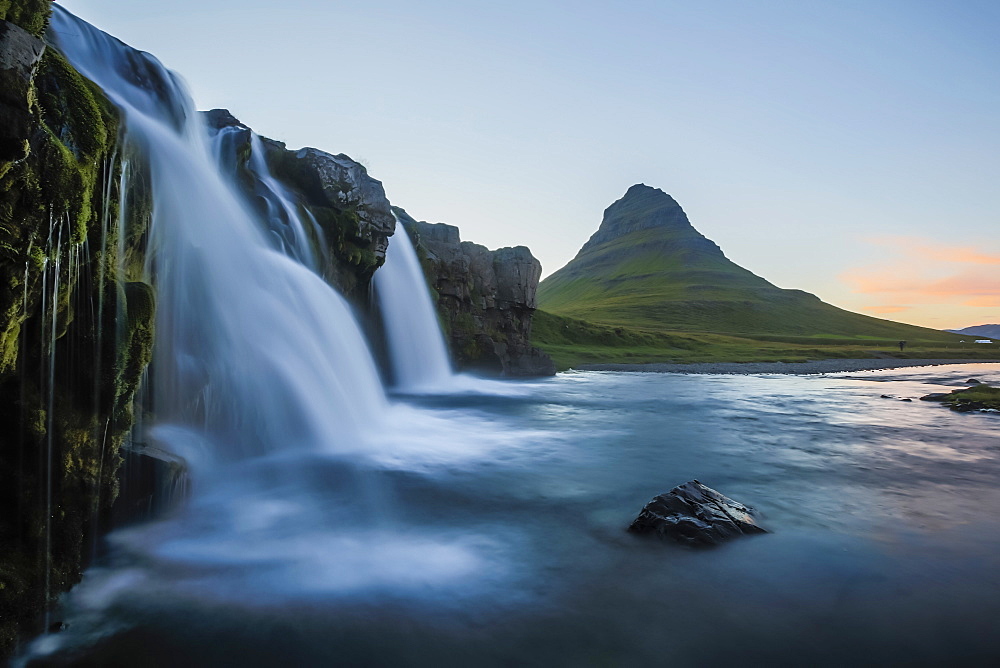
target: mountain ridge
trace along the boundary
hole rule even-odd
[[[1000,324],[983,324],[957,329],[950,329],[946,331],[958,334],[971,335],[979,336],[996,339],[1000,339]]]

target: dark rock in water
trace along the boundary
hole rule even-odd
[[[124,461],[119,473],[120,494],[112,507],[111,526],[116,528],[162,516],[187,497],[189,480],[187,462],[178,456],[152,444],[128,443],[122,450]]]
[[[741,535],[767,533],[755,520],[756,511],[752,508],[735,501],[704,485],[697,480],[692,480],[652,499],[628,528],[631,533],[654,533],[661,537],[669,537],[683,543],[695,546],[711,546]]]
[[[881,397],[879,398],[885,398],[890,399],[895,398],[893,395],[883,394],[879,396]]]
[[[943,401],[951,395],[951,393],[933,393],[920,397],[920,401]]]
[[[971,378],[967,380],[966,379],[965,384],[972,385],[978,385],[982,384],[982,381],[978,381],[980,380],[973,378]]]

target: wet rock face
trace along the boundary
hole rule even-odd
[[[183,458],[153,444],[142,444],[132,442],[122,448],[123,464],[119,472],[120,490],[111,514],[110,526],[116,528],[161,517],[187,497],[189,484],[189,471],[187,463]]]
[[[652,499],[643,509],[629,527],[629,531],[635,533],[652,533],[662,538],[669,538],[688,545],[697,546],[713,546],[738,536],[768,532],[757,524],[754,509],[731,499],[697,481],[692,480]]]
[[[357,235],[371,235],[383,260],[388,238],[395,229],[395,220],[381,182],[369,176],[364,166],[343,154],[334,155],[312,148],[302,148],[294,154],[296,158],[305,162],[319,177],[327,203],[357,210],[358,216]]]
[[[45,48],[44,42],[9,21],[0,20],[0,163],[23,159],[28,153],[27,139],[34,127],[29,93],[34,75]]]
[[[344,154],[333,155],[313,148],[304,148],[294,152],[285,149],[284,144],[268,140],[262,143],[266,150],[266,160],[274,176],[300,195],[302,203],[316,220],[323,231],[325,243],[331,252],[333,260],[324,267],[324,276],[346,295],[361,303],[365,301],[371,277],[384,262],[389,237],[395,232],[395,219],[381,182],[369,176],[365,167]]]
[[[481,245],[461,241],[458,228],[450,225],[418,222],[401,209],[395,208],[396,215],[413,240],[444,324],[452,356],[457,368],[509,376],[537,376],[555,374],[554,364],[546,354],[530,345],[531,321],[536,304],[536,292],[542,266],[527,248],[522,246],[491,251]]]
[[[305,148],[295,151],[288,150],[283,143],[262,137],[260,143],[270,174],[296,196],[299,205],[315,219],[323,234],[323,239],[317,241],[316,256],[326,258],[325,264],[320,269],[326,279],[344,294],[359,303],[365,303],[369,283],[374,271],[384,263],[388,240],[395,230],[395,219],[381,182],[371,177],[364,166],[343,154],[334,155],[314,148]],[[225,109],[215,109],[203,113],[203,118],[210,131],[219,132],[228,129],[236,158],[236,181],[253,197],[253,179],[246,167],[251,154],[251,130]]]
[[[40,612],[77,581],[90,551],[86,537],[103,529],[117,492],[120,449],[129,438],[137,390],[152,353],[156,292],[142,280],[150,205],[143,159],[118,141],[120,117],[108,99],[59,54],[19,28],[0,22],[0,200],[0,351],[0,536],[0,660],[12,649],[19,635],[39,632]],[[27,2],[0,4],[0,16],[14,16],[41,35],[49,3]],[[120,208],[122,173],[127,169],[130,207]]]

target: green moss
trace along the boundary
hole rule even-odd
[[[54,495],[58,503],[52,518],[52,596],[56,595],[79,579],[84,537],[100,508],[106,508],[116,493],[115,475],[120,458],[118,451],[131,426],[133,398],[151,355],[155,304],[150,286],[125,280],[141,276],[149,215],[148,183],[140,172],[130,178],[130,213],[122,240],[115,224],[104,230],[102,220],[117,221],[122,154],[129,152],[118,145],[118,115],[102,94],[50,47],[39,64],[33,99],[34,127],[27,139],[29,154],[0,175],[0,341],[0,394],[5,408],[0,415],[0,535],[0,635],[0,658],[10,649],[18,624],[30,628],[44,604],[45,560],[37,557],[44,550],[45,504],[38,472],[45,470],[49,439],[54,453]],[[55,375],[49,407],[48,366],[52,318],[56,318]],[[59,299],[55,305],[42,298],[42,286],[49,290],[58,277]]]
[[[15,24],[39,38],[47,25],[50,12],[50,0],[0,0],[0,18]]]
[[[374,251],[371,240],[361,234],[362,222],[356,205],[332,200],[328,193],[333,184],[324,184],[315,170],[311,168],[308,162],[297,157],[294,152],[286,150],[281,144],[265,139],[267,165],[274,176],[296,193],[314,217],[323,233],[327,244],[337,260],[352,267],[353,283],[366,284],[383,261]],[[342,276],[339,286],[343,292],[350,293],[353,286],[345,284]],[[344,191],[350,187],[343,184]]]
[[[126,426],[130,425],[132,420],[132,400],[140,382],[143,371],[151,360],[154,336],[155,310],[155,293],[149,284],[138,282],[131,282],[124,285],[125,307],[124,330],[120,334],[115,385],[116,406],[115,411],[116,423]]]
[[[966,411],[987,409],[992,410],[1000,410],[1000,388],[982,384],[967,389],[957,390],[949,394],[943,401],[947,405],[954,410],[965,412]]]

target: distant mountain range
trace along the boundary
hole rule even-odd
[[[743,334],[860,337],[948,341],[956,339],[949,333],[871,317],[837,308],[804,291],[782,289],[727,259],[720,247],[693,228],[683,210],[669,194],[639,183],[605,210],[602,224],[573,260],[539,284],[538,296],[539,308],[555,314],[603,324],[673,331],[692,331]]]
[[[984,324],[982,325],[972,326],[960,329],[945,330],[953,333],[997,339],[1000,339],[1000,324]]]

